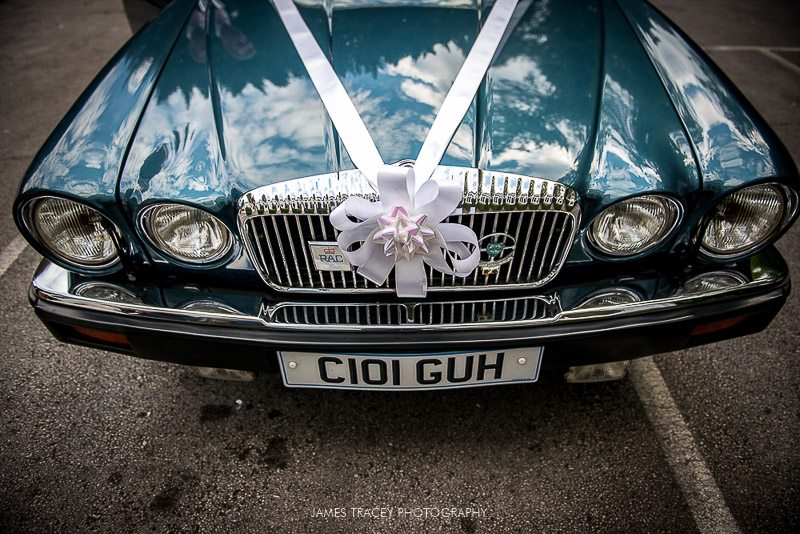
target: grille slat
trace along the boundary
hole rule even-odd
[[[541,215],[542,221],[539,226],[538,233],[535,240],[535,243],[532,255],[532,261],[528,262],[529,267],[526,278],[529,279],[532,277],[533,270],[535,266],[535,262],[541,244],[543,232],[547,224],[548,215],[551,214],[546,212]]]
[[[530,213],[530,221],[527,227],[527,233],[526,237],[523,241],[522,257],[526,257],[534,224],[537,217],[542,214],[536,213]],[[517,279],[522,279],[522,277],[524,266],[524,262],[521,261],[517,262],[518,266],[517,273]]]
[[[320,225],[322,236],[322,241],[328,241],[327,226],[323,220],[320,217],[316,216],[314,217]],[[334,288],[336,287],[335,273],[330,271],[326,273],[330,279],[330,283],[329,287]],[[334,232],[334,230],[331,226],[331,231]]]
[[[306,215],[306,218],[308,225],[312,241],[317,241],[316,232],[310,215]],[[323,287],[325,286],[324,277],[324,271],[318,271],[320,286]],[[305,251],[305,246],[304,249]]]
[[[279,253],[282,260],[284,269],[283,273],[287,279],[289,287],[293,284],[292,279],[291,272],[289,268],[283,246],[283,240],[279,231],[276,218],[268,218],[271,222],[275,232],[275,238],[278,244]],[[274,257],[274,250],[271,244],[271,240],[267,237],[268,247],[272,252]],[[266,218],[264,226],[266,227]],[[269,229],[264,231],[269,232]]]
[[[485,235],[485,226],[487,217],[485,215],[480,218],[480,230],[476,230],[474,226],[472,227],[474,231],[476,231],[476,235],[480,238]],[[473,285],[477,285],[478,281],[478,277],[479,269],[475,269],[473,280]]]
[[[541,260],[537,262],[535,260],[531,263],[538,263],[538,268],[536,277],[537,279],[541,278],[544,266],[546,262],[547,254],[549,248],[555,231],[554,225],[551,225],[548,230],[548,236],[544,248],[542,252]]]
[[[273,248],[272,243],[269,237],[269,232],[267,226],[267,222],[265,218],[261,218],[260,220],[264,234],[266,238],[266,248],[267,252],[271,257],[276,276],[278,280],[279,284],[283,284],[283,277],[277,263],[274,252],[272,253]]]
[[[523,213],[518,217],[516,230],[514,236],[515,243],[519,243],[519,238],[520,232],[522,228],[525,214]],[[506,272],[505,284],[509,284],[512,271],[512,266],[509,266]],[[510,216],[508,220],[511,220]]]
[[[295,240],[291,238],[292,226],[293,226],[299,231],[301,244],[307,241],[305,240],[303,235],[302,224],[298,224],[290,225],[290,217],[294,217],[296,220],[296,216],[284,216],[283,220],[287,233],[287,239],[291,251],[298,280],[301,287],[305,286],[303,279],[302,272],[300,268],[294,243]],[[305,258],[306,265],[309,278],[311,278],[310,266],[308,264],[308,257],[305,252],[305,248],[301,245]]]
[[[551,272],[555,266],[558,257],[564,246],[564,234],[568,225],[562,223],[561,227],[558,238],[557,237],[555,248],[550,258],[546,272]]]
[[[254,239],[249,235],[249,242],[255,242],[257,247],[258,257],[260,260],[260,265],[264,270],[268,277],[269,275],[269,269],[267,265],[267,261],[265,255],[260,239]],[[274,272],[278,272],[276,264]],[[262,219],[262,225],[264,222]]]

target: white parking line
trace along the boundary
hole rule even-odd
[[[25,250],[27,243],[21,235],[17,235],[0,253],[0,277],[2,277],[8,269],[21,254]]]
[[[800,74],[800,66],[779,55],[772,50],[767,49],[763,49],[759,51],[767,57],[777,62],[786,68],[796,73],[796,74]]]
[[[800,47],[771,47],[749,46],[727,46],[721,45],[715,46],[704,47],[708,51],[731,52],[749,51],[757,52],[773,60],[797,74],[800,74],[800,66],[785,58],[775,52],[800,52]]]
[[[698,530],[702,533],[739,533],[740,531],[719,489],[698,448],[690,431],[666,385],[662,376],[652,357],[632,361],[629,369],[631,380],[662,445],[663,451],[688,504]]]
[[[800,52],[800,47],[791,47],[773,46],[769,47],[757,46],[739,46],[735,45],[731,46],[721,45],[713,46],[703,47],[707,50],[712,51],[729,51],[733,52],[738,51],[756,51],[760,52],[766,50],[777,52]]]

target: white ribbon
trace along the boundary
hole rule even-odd
[[[436,182],[431,177],[468,109],[502,40],[519,0],[497,0],[494,5],[444,101],[435,119],[412,169],[385,165],[364,123],[336,73],[305,23],[292,0],[272,0],[279,15],[352,161],[378,193],[380,201],[371,202],[357,196],[349,197],[330,214],[331,224],[340,231],[337,241],[350,263],[357,266],[357,272],[378,285],[383,284],[394,268],[397,294],[401,297],[424,297],[428,291],[424,263],[446,274],[465,277],[477,267],[480,253],[476,234],[466,225],[442,222],[458,207],[462,193],[461,184]]]
[[[366,176],[372,186],[376,188],[377,184],[376,179],[377,171],[384,163],[371,137],[358,112],[336,73],[300,14],[292,0],[272,0],[277,12],[285,27],[333,123],[337,129],[339,136],[355,166]]]

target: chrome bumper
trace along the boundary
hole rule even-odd
[[[275,352],[284,350],[349,353],[409,353],[543,347],[543,368],[555,368],[635,358],[753,333],[765,329],[786,300],[790,285],[785,262],[772,248],[741,264],[725,267],[740,282],[732,288],[693,291],[687,280],[702,274],[702,269],[682,276],[653,274],[636,277],[553,286],[548,291],[511,299],[539,303],[535,313],[503,321],[482,312],[481,306],[510,307],[509,300],[488,301],[400,303],[395,300],[339,302],[318,300],[314,301],[276,302],[260,292],[207,289],[195,286],[164,286],[113,282],[138,298],[139,302],[115,302],[86,295],[85,289],[112,282],[85,280],[47,262],[42,263],[30,287],[30,300],[38,316],[57,338],[66,342],[101,348],[151,359],[196,366],[273,372],[276,368]],[[589,307],[586,299],[613,286],[639,295],[639,302]],[[407,311],[393,314],[394,324],[349,324],[342,318],[353,318],[355,308],[374,312],[384,306]],[[437,314],[417,314],[415,306],[461,307],[465,315],[445,314],[446,324],[424,324]],[[292,308],[317,309],[318,322],[306,321],[301,313],[297,322],[281,322],[281,310]],[[327,309],[328,323],[319,320],[325,313]]]
[[[777,298],[778,294],[771,290],[788,284],[788,273],[784,262],[776,252],[768,250],[735,269],[705,271],[731,273],[742,281],[738,286],[691,292],[684,285],[675,284],[668,295],[645,297],[642,290],[629,289],[645,283],[658,285],[658,279],[621,279],[611,286],[599,287],[596,283],[577,286],[561,286],[545,293],[502,299],[438,300],[411,303],[394,301],[373,302],[307,301],[273,302],[260,293],[212,292],[195,286],[162,288],[138,287],[141,303],[119,302],[80,295],[87,281],[45,260],[36,273],[30,288],[30,299],[33,304],[48,304],[63,308],[99,312],[112,316],[143,318],[171,323],[201,324],[266,331],[274,330],[316,332],[375,332],[472,330],[476,331],[556,325],[572,325],[576,327],[601,320],[637,318],[658,312],[687,310],[711,303],[723,304],[747,296],[751,304],[756,305]],[[566,296],[587,285],[595,290],[584,292],[584,297],[615,289],[636,293],[640,300],[616,305],[586,306]],[[136,288],[130,284],[102,283],[135,294]],[[449,320],[436,321],[439,312]]]

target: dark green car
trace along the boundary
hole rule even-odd
[[[22,235],[45,257],[31,284],[30,299],[41,321],[62,341],[199,367],[208,375],[247,378],[255,371],[281,371],[287,386],[388,389],[446,388],[535,381],[542,367],[566,369],[571,382],[624,376],[624,365],[611,363],[753,333],[765,328],[784,304],[790,285],[786,264],[772,245],[797,217],[798,172],[782,143],[715,65],[656,9],[640,0],[530,0],[517,3],[493,60],[431,179],[460,186],[460,201],[444,222],[470,228],[477,240],[465,250],[480,257],[474,270],[456,275],[425,265],[426,296],[406,299],[395,294],[397,270],[381,285],[360,275],[329,214],[349,197],[376,200],[374,188],[354,163],[276,8],[267,0],[174,0],[132,38],[95,79],[46,142],[23,179],[13,210]],[[384,162],[410,167],[493,5],[456,0],[435,1],[297,1],[298,11],[346,89]]]

